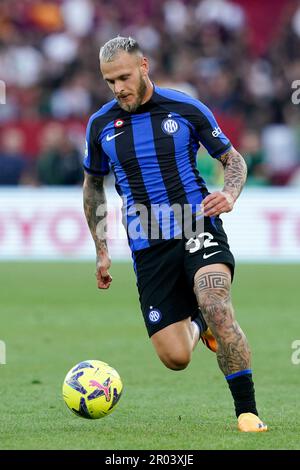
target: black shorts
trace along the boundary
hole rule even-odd
[[[147,330],[150,337],[158,331],[169,325],[189,317],[195,318],[198,314],[198,304],[193,290],[195,273],[203,266],[219,263],[228,265],[231,270],[233,280],[235,261],[229,247],[226,234],[220,217],[213,218],[214,224],[209,216],[204,218],[204,231],[192,241],[185,238],[165,240],[152,247],[133,252],[133,256],[140,302]]]

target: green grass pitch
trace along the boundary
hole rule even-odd
[[[132,265],[115,263],[112,268],[113,282],[109,291],[97,291],[95,282],[93,263],[0,263],[0,339],[6,342],[7,363],[0,366],[1,399],[0,404],[1,430],[0,449],[191,449],[300,449],[299,433],[300,413],[299,403],[300,379],[300,365],[292,365],[292,341],[300,339],[299,316],[299,265],[238,265],[233,290],[233,300],[238,320],[246,333],[252,349],[254,377],[260,414],[270,427],[270,433],[242,434],[237,431],[232,402],[227,385],[217,366],[215,356],[200,343],[194,353],[192,363],[185,371],[176,372],[166,369],[156,356],[146,333],[139,307]],[[62,382],[67,371],[78,362],[87,359],[99,359],[109,363],[119,371],[124,383],[124,393],[116,410],[104,419],[92,421],[78,418],[67,409],[61,395]]]

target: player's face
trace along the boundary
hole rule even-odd
[[[121,108],[129,112],[134,112],[141,104],[147,100],[147,94],[149,83],[148,70],[148,63],[146,58],[134,54],[130,54],[126,52],[121,52],[110,62],[101,62],[100,67],[103,77],[112,91]]]

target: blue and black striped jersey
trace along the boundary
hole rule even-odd
[[[159,205],[171,206],[175,204],[190,205],[194,213],[208,193],[205,182],[199,174],[196,164],[197,152],[201,142],[213,158],[218,158],[232,146],[220,129],[211,111],[201,102],[181,92],[155,86],[151,100],[140,106],[134,113],[127,112],[121,108],[116,100],[112,100],[91,116],[87,128],[87,148],[84,160],[84,168],[86,172],[95,175],[107,175],[112,168],[115,176],[117,190],[123,200],[123,219],[128,232],[128,224],[140,215],[131,209],[140,204],[150,209],[155,220],[155,208]],[[153,243],[149,234],[145,234],[137,239],[132,239],[129,234],[129,244],[133,251],[148,247]],[[162,239],[171,238],[178,233],[175,225],[169,235],[163,234]],[[158,230],[161,234],[161,221],[157,215]]]

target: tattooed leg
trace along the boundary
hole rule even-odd
[[[198,301],[199,306],[207,323],[215,337],[218,344],[217,358],[219,366],[225,376],[246,369],[250,369],[250,352],[246,337],[235,319],[230,296],[231,276],[229,268],[225,265],[219,264],[215,264],[199,269],[195,276],[194,290]]]
[[[215,336],[218,343],[217,357],[219,366],[226,378],[234,403],[236,417],[238,418],[238,429],[243,432],[256,432],[267,431],[267,426],[259,419],[256,406],[255,393],[250,362],[250,352],[246,338],[235,319],[230,297],[230,292],[231,276],[229,268],[225,265],[221,264],[215,264],[199,269],[195,276],[195,283],[194,287],[198,302],[208,325]]]

